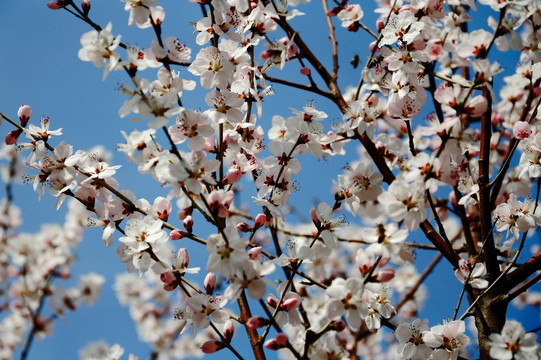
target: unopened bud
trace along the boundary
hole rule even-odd
[[[67,5],[67,1],[61,0],[54,0],[56,1],[51,1],[47,3],[47,7],[51,8],[49,9],[57,10],[62,8],[66,6]]]
[[[178,240],[183,238],[186,234],[187,233],[181,230],[172,230],[170,234],[170,238],[173,240]]]
[[[310,213],[310,217],[315,225],[315,226],[319,228],[321,224],[321,223],[317,215],[317,210],[315,208],[311,208]]]
[[[21,126],[25,127],[29,120],[32,114],[32,110],[30,106],[28,105],[21,105],[17,113],[18,117],[19,117]]]
[[[14,129],[16,130],[13,130],[6,135],[5,142],[8,145],[12,145],[16,143],[19,137],[22,132],[18,129]]]
[[[269,320],[260,316],[255,316],[253,317],[252,317],[246,322],[246,326],[251,329],[257,329],[267,325],[270,323]]]
[[[267,221],[267,217],[265,214],[261,213],[256,216],[254,224],[254,229],[257,229],[263,226]]]
[[[231,320],[227,320],[224,326],[223,334],[227,341],[230,342],[231,342],[232,339],[234,334],[235,329],[233,324]]]
[[[267,304],[273,308],[277,308],[276,307],[278,304],[277,300],[271,295],[269,295],[266,300]]]
[[[251,231],[251,227],[246,222],[242,222],[242,223],[237,224],[236,229],[241,232],[246,233]]]
[[[340,12],[341,8],[339,7],[335,7],[331,9],[327,12],[326,16],[327,15],[329,17],[333,17],[337,15]]]
[[[210,295],[213,293],[216,283],[216,276],[214,272],[209,272],[206,276],[204,280],[204,286],[206,294]]]
[[[255,260],[260,258],[260,255],[262,251],[262,247],[254,247],[247,252],[249,257],[251,260]]]
[[[289,311],[297,306],[298,302],[298,299],[296,298],[289,298],[291,299],[284,300],[281,305],[280,308],[280,309],[285,311]]]
[[[224,344],[220,341],[216,340],[209,340],[204,343],[203,344],[200,348],[203,353],[209,354],[214,353],[224,348]]]
[[[175,289],[178,285],[177,279],[174,272],[171,269],[167,271],[160,274],[160,279],[164,284],[163,286],[166,291],[171,291]]]
[[[380,32],[381,32],[381,31],[385,25],[386,24],[382,21],[384,20],[378,19],[376,22],[377,31]]]
[[[386,268],[382,269],[377,273],[375,278],[377,282],[385,282],[389,281],[394,278],[395,274],[395,273],[394,269],[390,268]]]
[[[183,225],[188,232],[192,232],[193,224],[193,219],[191,215],[188,215],[183,221]]]
[[[310,75],[311,72],[309,68],[307,67],[302,67],[300,70],[300,72],[301,74],[306,76]]]
[[[232,184],[239,180],[242,176],[242,172],[237,168],[230,168],[227,172],[222,182],[224,183],[222,184]]]
[[[81,3],[81,7],[85,15],[89,15],[88,14],[90,10],[91,6],[90,0],[82,0]]]
[[[347,326],[345,322],[341,320],[337,320],[339,321],[334,321],[328,326],[333,330],[340,332],[346,329]]]

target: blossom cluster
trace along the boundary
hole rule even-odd
[[[83,226],[101,228],[105,247],[113,246],[129,274],[118,275],[114,288],[121,303],[127,306],[142,341],[151,345],[154,358],[180,358],[225,350],[242,359],[234,345],[235,326],[245,327],[254,358],[262,359],[271,351],[279,351],[284,358],[349,358],[456,359],[477,346],[481,357],[534,359],[540,351],[534,335],[525,332],[521,324],[505,318],[504,306],[538,282],[541,257],[537,247],[532,258],[516,261],[541,223],[538,206],[541,154],[540,98],[541,88],[541,6],[534,0],[515,2],[482,0],[500,19],[489,17],[485,27],[468,32],[475,2],[433,0],[378,2],[373,32],[366,24],[362,5],[344,0],[331,9],[323,3],[333,49],[333,69],[327,68],[293,25],[302,14],[294,1],[193,0],[203,8],[202,18],[194,19],[195,49],[176,37],[161,35],[166,13],[156,0],[124,0],[129,24],[157,35],[145,49],[123,44],[124,36],[114,35],[112,22],[101,28],[90,19],[90,2],[51,1],[50,9],[66,9],[95,28],[81,36],[78,58],[103,69],[103,80],[112,72],[124,72],[131,84],[118,87],[127,97],[117,116],[149,121],[147,125],[122,134],[125,140],[117,148],[140,174],[150,174],[160,192],[151,200],[139,197],[115,179],[121,165],[112,165],[107,152],[77,150],[65,141],[54,142],[62,129],[51,130],[52,119],[45,117],[35,126],[30,105],[20,106],[17,123],[1,113],[15,128],[6,135],[6,152],[27,151],[25,165],[32,173],[24,178],[42,198],[46,190],[55,198],[58,210],[67,199],[70,217],[64,228],[44,228],[36,238],[9,232],[21,222],[16,208],[7,201],[2,216],[2,253],[11,260],[3,278],[15,278],[10,285],[14,309],[4,321],[14,335],[17,320],[45,333],[51,321],[38,319],[41,299],[50,295],[53,312],[60,315],[82,302],[93,303],[103,280],[97,274],[83,278],[77,290],[54,289],[50,279],[69,276],[73,247],[80,239]],[[451,286],[468,294],[469,308],[458,318],[462,293],[452,319],[432,326],[420,317],[429,294],[424,282],[442,257],[452,266],[457,280]],[[362,30],[373,36],[366,65],[354,75],[357,81],[344,88],[338,80],[338,30],[355,33]],[[301,166],[307,158],[348,163],[338,174],[332,174],[331,197],[319,192],[311,209],[298,208],[293,197],[304,172],[316,183],[317,171]],[[285,110],[264,105],[281,95],[275,84],[309,92],[336,105],[329,110],[313,99]],[[122,356],[121,345],[96,344],[81,352],[83,358]],[[517,68],[506,69],[489,55],[497,51],[517,54]],[[436,251],[439,255],[423,270],[415,263],[418,251]],[[192,105],[183,94],[198,89],[202,103]],[[474,316],[475,324],[468,330],[464,318]],[[4,347],[12,348],[21,342],[20,335]],[[525,302],[539,307],[539,302],[523,296]],[[288,75],[297,62],[300,74]]]

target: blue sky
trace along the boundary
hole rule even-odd
[[[102,70],[78,59],[79,41],[82,34],[90,30],[89,26],[64,11],[52,11],[45,6],[46,1],[21,0],[17,1],[1,1],[0,6],[0,84],[2,92],[0,99],[0,111],[15,119],[19,104],[30,104],[33,109],[32,121],[36,123],[42,114],[51,118],[51,128],[63,128],[63,138],[77,149],[88,149],[99,143],[114,152],[117,144],[124,141],[119,130],[146,129],[146,122],[131,123],[127,118],[121,119],[116,115],[126,96],[116,90],[118,84],[129,81],[123,72],[112,73],[102,82]],[[116,258],[115,247],[104,249],[99,230],[90,228],[77,252],[79,261],[73,270],[73,278],[89,271],[96,271],[107,277],[101,299],[94,307],[84,308],[67,315],[66,322],[56,321],[54,337],[42,341],[34,342],[29,359],[75,359],[78,350],[91,341],[103,339],[112,344],[116,342],[143,359],[150,353],[148,347],[137,341],[137,335],[126,308],[120,307],[112,290],[114,274],[124,272],[125,266]],[[347,158],[332,162],[324,162],[305,157],[303,167],[306,175],[299,178],[300,190],[292,198],[293,202],[307,209],[317,200],[332,203],[331,180],[346,163]],[[122,34],[122,42],[148,48],[153,37],[152,29],[142,30],[127,25],[128,14],[120,1],[104,0],[93,0],[91,14],[94,21],[104,27],[109,21],[113,22],[113,34]],[[42,223],[63,220],[65,207],[58,212],[53,209],[54,200],[46,195],[40,203],[30,186],[21,185],[14,188],[15,203],[22,208],[25,221],[21,231],[30,232],[37,231]],[[163,34],[179,37],[197,52],[189,23],[202,17],[199,8],[185,1],[160,1],[166,12]],[[423,315],[431,318],[431,326],[451,315],[456,302],[455,295],[458,284],[451,271],[445,271],[445,277],[429,277],[427,285],[436,289],[429,300],[435,305]],[[155,196],[167,194],[147,176],[139,176],[135,168],[125,162],[123,154],[114,153],[113,163],[123,165],[117,176],[122,189],[130,188],[140,198],[144,197],[151,201]],[[323,13],[319,9],[315,14],[293,22],[307,42],[328,56],[330,48],[325,26],[320,26]],[[344,46],[341,67],[346,71],[352,70],[349,62],[355,53],[359,53],[363,64],[371,39],[361,32],[355,34],[347,33],[340,38],[340,47]],[[277,85],[275,99],[269,99],[266,105],[285,117],[290,115],[289,107],[300,109],[313,95],[292,93]],[[201,91],[185,92],[184,105],[194,108],[203,107]],[[324,99],[316,99],[318,109],[327,111],[330,119],[340,118],[337,109]],[[509,317],[531,319],[533,328],[539,322],[539,314],[535,312],[521,312]],[[12,129],[5,122],[0,128],[2,136]],[[429,262],[428,257],[418,256],[419,264]],[[144,74],[151,79],[156,70],[151,69]],[[446,296],[448,287],[452,289],[453,297]],[[349,147],[350,154],[356,154],[354,147]],[[371,12],[367,5],[365,13],[367,17]],[[310,10],[306,5],[299,10]],[[358,77],[358,71],[351,76]]]

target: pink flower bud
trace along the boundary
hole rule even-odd
[[[254,229],[257,229],[263,226],[267,221],[267,217],[265,214],[261,213],[256,216],[254,224]]]
[[[317,210],[315,208],[311,208],[310,213],[310,217],[315,225],[315,226],[319,228],[321,225],[321,223],[317,215]]]
[[[239,168],[230,168],[226,174],[222,182],[224,183],[222,184],[232,184],[239,180],[242,176],[242,173]]]
[[[326,16],[327,15],[329,17],[333,17],[337,15],[340,11],[341,10],[340,7],[335,7],[331,9],[327,12]]]
[[[193,219],[191,215],[188,215],[183,221],[183,225],[188,232],[192,232],[193,224]]]
[[[282,347],[286,346],[287,342],[288,342],[288,338],[286,334],[282,333],[278,333],[276,337],[277,338],[275,338],[279,345],[283,346]]]
[[[530,126],[527,122],[521,121],[519,121],[514,124],[513,129],[513,136],[518,139],[522,140],[530,137],[532,133]]]
[[[236,229],[241,232],[246,233],[251,231],[251,227],[245,222],[244,222],[237,224]]]
[[[537,87],[533,89],[535,90],[533,91],[535,96],[537,97],[541,95],[541,87]]]
[[[82,0],[81,3],[81,7],[85,15],[89,15],[88,14],[90,10],[91,6],[90,0]]]
[[[63,0],[54,0],[56,1],[51,1],[47,3],[47,7],[51,8],[49,9],[57,10],[62,8],[66,6],[67,4],[67,2]]]
[[[291,44],[288,48],[288,53],[289,55],[293,55],[297,53],[298,49],[296,45],[295,44]]]
[[[227,320],[224,326],[223,334],[227,341],[230,342],[231,342],[232,339],[234,334],[235,329],[233,324],[231,320]]]
[[[204,286],[206,294],[210,295],[213,293],[216,283],[216,276],[214,272],[209,272],[206,276],[204,280]]]
[[[266,50],[262,52],[261,51],[260,57],[262,60],[266,60],[272,56],[272,50],[268,49]]]
[[[309,68],[307,67],[302,67],[300,70],[300,72],[301,74],[306,76],[310,75],[311,72]]]
[[[260,328],[269,324],[269,320],[260,316],[255,316],[253,317],[252,317],[246,322],[246,326],[251,329],[256,329]]]
[[[251,260],[255,260],[260,258],[260,255],[262,251],[262,247],[257,247],[250,249],[248,252],[248,254]]]
[[[380,32],[381,32],[381,31],[385,25],[386,24],[382,21],[384,20],[378,19],[376,22],[377,31]]]
[[[276,307],[278,304],[277,300],[274,296],[270,295],[269,295],[266,300],[267,304],[273,308],[277,308]]]
[[[183,238],[186,234],[187,233],[181,230],[172,230],[170,234],[170,238],[173,240],[178,240]]]
[[[382,269],[377,273],[375,278],[377,282],[385,282],[389,281],[394,278],[395,274],[395,273],[394,269],[390,268],[386,268]]]
[[[164,284],[163,288],[167,291],[171,291],[175,289],[178,285],[178,283],[175,274],[171,269],[167,271],[160,274],[160,279]]]
[[[289,298],[291,299],[284,300],[279,308],[284,311],[289,311],[297,306],[298,302],[298,299],[296,298]]]
[[[345,322],[341,320],[339,320],[331,323],[332,328],[336,331],[339,332],[340,332],[346,329],[347,326]]]
[[[201,351],[204,353],[209,354],[214,353],[224,348],[224,344],[220,341],[216,340],[207,340],[201,347]]]
[[[264,343],[264,347],[270,350],[274,350],[275,351],[283,347],[284,346],[280,346],[276,340],[277,339],[269,339]]]
[[[22,132],[18,129],[14,129],[16,130],[13,130],[9,133],[6,135],[5,142],[8,145],[12,145],[16,143],[19,137]]]
[[[32,111],[31,107],[28,105],[21,105],[19,109],[17,114],[20,120],[20,122],[21,126],[25,127],[31,117]]]
[[[273,350],[277,350],[283,348],[287,345],[288,339],[286,335],[282,333],[277,334],[277,335],[275,339],[271,339],[265,342],[264,345],[267,349]]]

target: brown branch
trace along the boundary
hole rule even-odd
[[[481,137],[479,163],[479,177],[478,181],[479,189],[479,217],[481,232],[481,238],[486,240],[484,255],[485,255],[485,262],[487,270],[487,277],[489,282],[493,281],[499,276],[500,272],[492,231],[492,223],[491,214],[492,208],[490,198],[490,185],[489,181],[490,171],[490,143],[492,131],[491,117],[492,111],[492,98],[487,86],[483,86],[483,95],[487,101],[487,111],[481,116]]]

